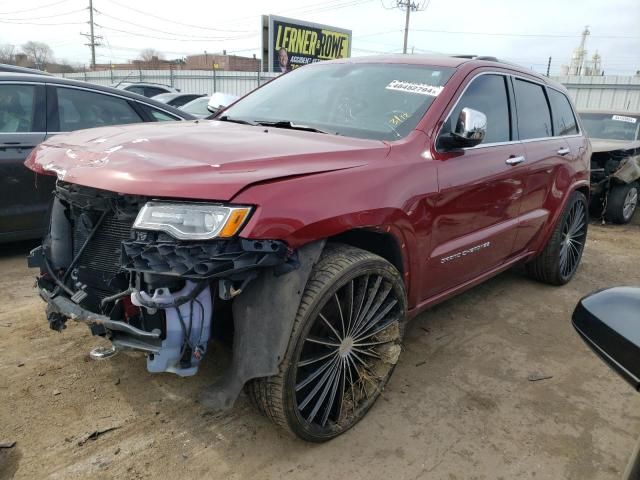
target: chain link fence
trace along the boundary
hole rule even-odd
[[[220,92],[242,96],[276,77],[279,73],[253,72],[236,72],[216,70],[207,71],[203,70],[106,70],[104,71],[68,73],[58,75],[66,78],[85,81],[106,86],[114,86],[119,83],[130,82],[147,82],[158,83],[171,86],[178,89],[182,92],[204,94],[210,94]]]

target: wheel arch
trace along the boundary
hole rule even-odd
[[[338,242],[362,249],[378,255],[386,260],[394,266],[400,273],[404,277],[407,268],[401,246],[397,238],[392,234],[388,232],[375,231],[368,229],[361,228],[346,231],[331,237],[326,240],[330,242]]]
[[[579,192],[585,195],[588,206],[590,195],[590,189],[588,181],[581,181],[575,183],[568,188],[560,205],[553,214],[549,216],[549,220],[543,235],[540,235],[536,244],[532,246],[532,250],[535,251],[536,256],[541,253],[544,248],[551,237],[558,221],[562,218],[562,213],[565,209],[570,199],[574,192]]]

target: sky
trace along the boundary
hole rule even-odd
[[[241,55],[260,55],[260,15],[274,14],[353,30],[352,56],[402,52],[405,13],[394,7],[396,0],[242,0],[186,0],[178,1],[136,0],[93,0],[96,35],[100,35],[103,45],[97,48],[97,63],[122,62],[136,58],[142,49],[152,48],[162,52],[166,58],[177,58],[196,53],[218,53],[224,51]],[[424,8],[411,14],[408,48],[415,53],[430,53],[491,55],[545,73],[548,59],[552,57],[551,74],[559,74],[561,65],[569,62],[573,49],[579,45],[581,33],[587,24],[591,33],[586,42],[589,57],[597,50],[601,56],[605,74],[631,75],[640,69],[640,0],[414,0]],[[88,0],[0,0],[0,44],[21,45],[30,40],[46,42],[51,46],[57,59],[81,65],[90,63],[90,53],[86,38],[79,34],[88,32]]]

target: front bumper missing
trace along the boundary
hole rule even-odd
[[[66,297],[60,296],[52,297],[46,289],[40,287],[39,291],[41,298],[47,302],[47,313],[55,313],[63,316],[78,322],[84,323],[90,326],[97,325],[101,326],[107,330],[125,333],[134,337],[145,340],[159,340],[161,337],[161,331],[157,329],[149,332],[137,328],[123,321],[111,319],[107,316],[95,313],[81,307]]]

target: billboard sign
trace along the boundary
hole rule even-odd
[[[262,17],[262,33],[263,67],[265,71],[274,72],[285,72],[312,63],[327,60],[350,57],[351,52],[352,32],[348,30],[272,15]]]

